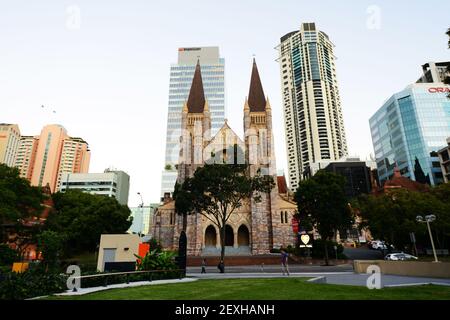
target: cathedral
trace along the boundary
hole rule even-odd
[[[192,176],[196,169],[207,163],[245,163],[249,165],[250,176],[258,173],[271,175],[276,183],[271,192],[262,195],[261,201],[257,202],[253,199],[246,199],[240,208],[233,213],[227,223],[225,241],[227,255],[255,255],[268,254],[271,250],[295,244],[296,236],[293,231],[292,220],[297,207],[289,193],[284,176],[277,177],[272,128],[272,112],[270,104],[264,93],[255,59],[253,61],[249,92],[244,104],[243,113],[244,139],[242,139],[231,129],[226,121],[216,135],[211,137],[211,118],[208,102],[205,98],[200,63],[197,62],[188,99],[184,104],[182,112],[179,161],[177,166],[178,174],[178,183],[182,183],[186,177]],[[220,255],[220,240],[218,228],[199,212],[188,216],[187,225],[188,255],[195,256]],[[157,209],[153,217],[151,235],[155,239],[166,249],[177,250],[180,233],[183,227],[183,217],[176,214],[174,200],[169,197],[165,197],[164,203]]]

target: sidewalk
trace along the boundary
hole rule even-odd
[[[450,286],[450,279],[438,278],[415,277],[394,275],[389,275],[381,274],[381,287],[394,287],[401,286],[422,285],[429,284]],[[366,286],[366,282],[370,274],[360,274],[353,273],[349,274],[341,274],[327,275],[326,278],[325,283],[330,284],[348,285],[361,286]]]
[[[298,278],[311,278],[311,282],[331,284],[342,285],[365,286],[368,278],[371,274],[359,274],[352,272],[292,272],[289,277]],[[387,275],[381,274],[381,287],[387,287],[407,286],[418,285],[424,285],[429,284],[450,286],[450,279],[434,278],[414,277],[391,275]],[[257,278],[286,278],[280,272],[274,273],[270,272],[251,272],[249,273],[227,273],[223,274],[217,273],[204,274],[196,273],[190,273],[186,276],[199,279],[234,279]]]

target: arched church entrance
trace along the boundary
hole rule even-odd
[[[244,246],[249,246],[250,244],[249,230],[248,229],[245,225],[241,225],[238,230],[238,243],[239,247]]]
[[[232,227],[228,225],[226,225],[225,230],[225,246],[233,246],[234,244],[234,233]]]
[[[216,233],[216,229],[211,225],[207,227],[205,231],[205,246],[209,247],[210,246],[216,246],[216,242],[217,238]]]

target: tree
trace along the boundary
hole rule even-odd
[[[47,230],[42,232],[38,237],[38,248],[41,253],[43,258],[43,266],[46,271],[51,270],[56,270],[58,266],[59,259],[61,255],[63,247],[64,241],[64,237],[56,232]]]
[[[295,199],[297,203],[299,220],[310,220],[315,229],[316,229],[324,241],[325,264],[329,265],[328,251],[326,243],[335,235],[338,230],[345,230],[351,226],[352,222],[351,212],[344,192],[345,180],[343,176],[330,172],[320,170],[310,179],[301,181],[295,195]]]
[[[190,214],[198,212],[218,227],[220,235],[221,253],[221,260],[224,260],[225,252],[225,228],[227,222],[236,210],[242,206],[244,201],[248,199],[252,199],[256,202],[262,201],[262,195],[270,192],[275,184],[272,176],[258,174],[253,177],[249,175],[248,165],[232,164],[205,164],[204,166],[197,169],[192,177],[186,179],[183,184],[177,187],[177,191],[175,195],[175,206],[177,213],[186,216]]]
[[[46,222],[46,228],[64,235],[66,241],[65,245],[66,253],[77,253],[85,251],[94,252],[102,234],[118,234],[125,233],[129,228],[132,222],[130,218],[130,210],[126,205],[122,205],[114,198],[106,196],[84,193],[79,190],[69,190],[65,193],[57,193],[53,195],[55,209],[54,213],[50,214]]]
[[[194,209],[193,206],[194,194],[190,191],[191,186],[188,178],[188,182],[182,184],[176,183],[174,188],[173,197],[175,201],[175,210],[177,214],[183,217],[183,231],[186,232],[187,226],[187,216],[192,213]]]
[[[0,266],[9,266],[11,265],[19,259],[18,255],[16,251],[12,249],[6,244],[0,244]]]
[[[430,192],[422,193],[405,190],[394,190],[386,194],[376,196],[374,195],[362,195],[354,201],[353,207],[358,209],[362,219],[361,228],[367,227],[370,231],[373,237],[378,239],[383,240],[399,249],[407,249],[410,245],[410,232],[414,232],[418,243],[422,242],[428,245],[429,241],[425,225],[417,223],[416,218],[417,215],[422,215],[435,214],[438,222],[431,225],[439,246],[444,247],[447,242],[450,235],[450,207],[448,201],[450,194],[450,187],[448,184],[432,188]]]
[[[29,181],[20,177],[18,169],[9,167],[0,163],[0,242],[14,242],[18,247],[19,254],[21,255],[23,250],[35,240],[36,229],[40,227],[36,225],[25,226],[24,222],[30,218],[39,216],[43,209],[41,205],[43,198],[40,188],[30,186]]]

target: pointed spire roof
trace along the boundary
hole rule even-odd
[[[204,90],[203,86],[201,72],[200,63],[198,59],[195,70],[189,95],[187,102],[188,112],[191,113],[203,113],[205,102]]]
[[[261,112],[265,111],[266,101],[259,74],[256,63],[255,59],[253,59],[253,64],[249,91],[248,98],[248,102],[251,112]]]

